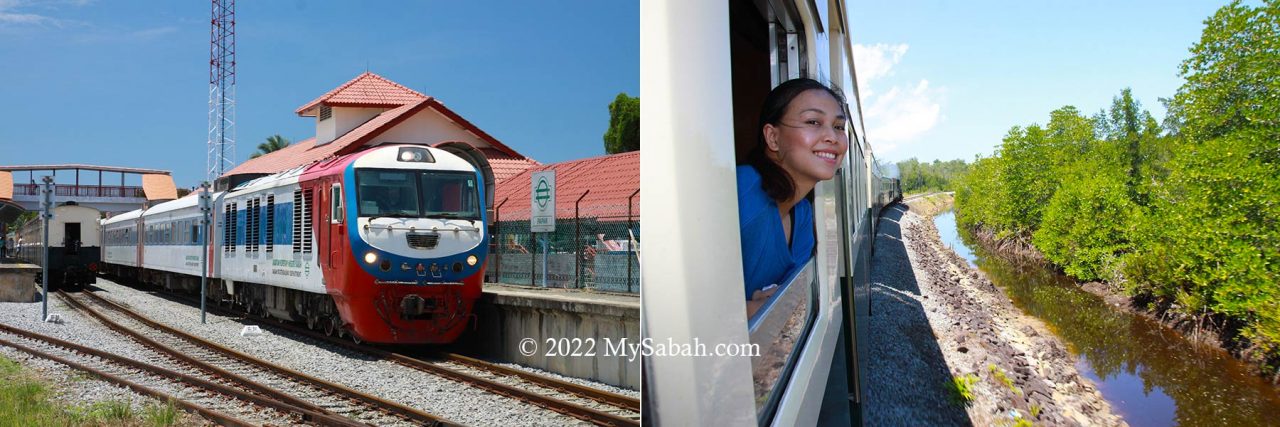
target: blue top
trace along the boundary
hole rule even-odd
[[[799,269],[811,258],[814,248],[814,228],[812,204],[806,199],[802,199],[792,208],[792,243],[788,247],[777,205],[765,192],[761,184],[762,178],[752,165],[737,166],[738,204],[746,300],[750,299],[753,292],[772,284],[783,285],[782,281]]]

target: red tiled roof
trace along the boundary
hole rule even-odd
[[[541,166],[540,162],[521,156],[512,156],[499,150],[491,148],[485,148],[480,150],[485,156],[489,163],[495,178],[495,182],[500,184],[507,179],[520,173],[529,168]]]
[[[13,197],[13,182],[11,173],[7,171],[0,171],[0,199],[7,199],[11,200]]]
[[[172,176],[165,174],[144,174],[142,177],[142,186],[148,201],[177,199],[176,187]]]
[[[427,96],[370,72],[366,72],[299,108],[295,112],[302,116],[316,116],[316,112],[310,110],[322,104],[333,106],[382,107],[396,107],[420,101],[427,98]]]
[[[530,167],[519,173],[499,182],[495,194],[495,205],[502,203],[497,220],[529,220],[531,181],[531,173],[549,170],[556,170],[556,198],[557,218],[574,218],[574,204],[586,191],[591,190],[579,204],[580,217],[617,221],[626,221],[628,217],[628,198],[635,194],[630,200],[631,217],[637,221],[640,216],[640,195],[634,192],[640,188],[639,176],[640,152],[631,152],[559,163],[536,167]]]
[[[321,103],[328,105],[379,107],[394,107],[379,114],[327,144],[316,146],[314,137],[293,144],[281,150],[248,160],[225,173],[223,177],[242,174],[270,174],[309,164],[332,156],[348,154],[357,150],[381,134],[427,108],[431,108],[488,143],[492,147],[480,149],[490,160],[495,176],[498,182],[538,163],[521,155],[446,107],[438,100],[406,88],[375,74],[367,72],[361,75],[298,109],[298,113],[305,116],[315,114],[306,112]]]
[[[406,113],[419,111],[428,103],[429,98],[414,104],[406,105],[383,112],[328,144],[316,146],[314,137],[292,144],[285,148],[247,161],[237,166],[222,176],[228,176],[240,174],[275,173],[311,163],[335,155],[346,154],[340,152],[349,146],[358,146],[411,115]]]

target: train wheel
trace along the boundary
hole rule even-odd
[[[313,315],[306,315],[306,324],[309,330],[316,330],[318,325],[318,317]]]
[[[324,332],[327,336],[334,337],[338,329],[337,325],[337,321],[331,318],[328,318],[321,321],[323,325]]]
[[[352,331],[347,331],[350,335],[352,340],[355,344],[359,345],[363,344],[363,340],[355,333]]]

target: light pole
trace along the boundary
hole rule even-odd
[[[200,237],[202,250],[201,257],[201,320],[202,324],[206,323],[206,292],[208,277],[208,256],[209,252],[208,247],[209,227],[211,208],[211,199],[209,191],[209,185],[207,181],[201,183],[199,199],[199,205],[201,213],[201,228]]]
[[[42,320],[48,321],[48,297],[49,285],[51,281],[48,273],[49,257],[48,249],[49,245],[49,221],[52,217],[52,211],[53,179],[49,176],[42,177],[43,187],[41,202],[42,211],[41,215],[43,232],[42,247]]]

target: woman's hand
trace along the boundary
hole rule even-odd
[[[747,318],[750,319],[779,288],[777,284],[771,284],[759,290],[754,291],[751,299],[746,302],[747,312]]]

